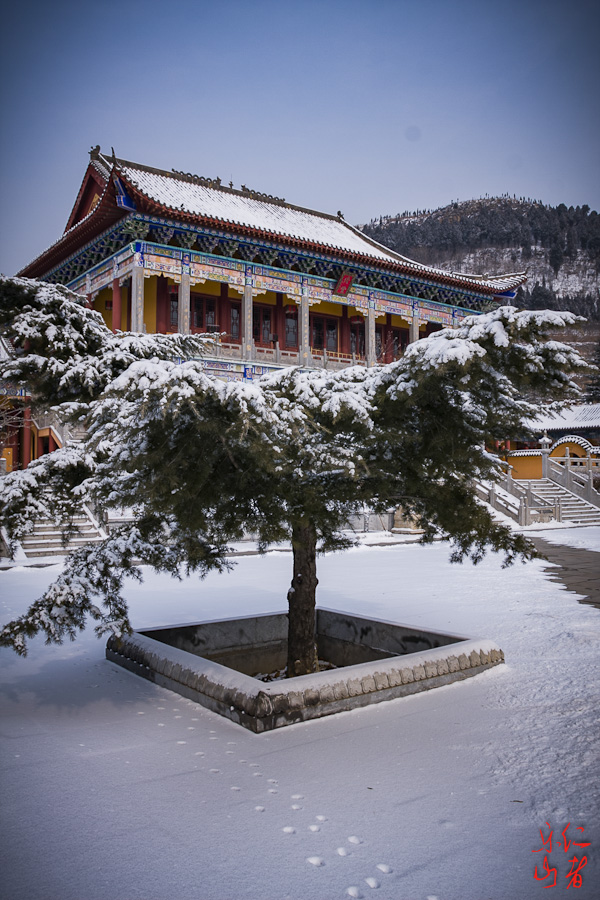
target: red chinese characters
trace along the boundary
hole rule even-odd
[[[349,292],[354,280],[354,275],[346,272],[342,274],[338,281],[336,286],[333,291],[333,294],[346,297]]]
[[[541,847],[536,850],[532,850],[533,853],[545,853],[541,867],[535,866],[534,879],[538,881],[544,881],[548,880],[549,884],[544,884],[544,888],[557,887],[558,868],[549,866],[548,854],[552,853],[553,845],[561,848],[566,855],[572,847],[584,848],[590,846],[590,842],[584,842],[571,840],[566,836],[571,823],[568,823],[561,833],[562,840],[553,841],[553,828],[546,822],[549,832],[545,838],[543,831],[540,827]],[[587,864],[587,857],[583,855],[579,859],[575,854],[572,859],[567,860],[571,865],[569,872],[564,876],[567,880],[567,889],[572,887],[577,888],[583,886],[581,871]],[[575,830],[584,833],[584,827],[578,826]]]

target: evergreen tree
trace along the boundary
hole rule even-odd
[[[543,340],[546,331],[575,321],[571,314],[520,312],[508,307],[467,319],[458,330],[441,331],[412,345],[401,360],[388,366],[346,369],[339,372],[284,370],[255,384],[223,383],[206,376],[199,361],[174,362],[173,357],[201,351],[201,338],[113,335],[96,315],[65,289],[6,280],[0,293],[0,315],[20,354],[6,366],[12,380],[27,380],[32,396],[59,401],[63,416],[87,424],[85,441],[57,451],[0,480],[1,523],[14,541],[44,515],[68,525],[83,499],[102,510],[131,508],[134,520],[111,533],[103,543],[71,553],[59,578],[30,609],[0,632],[0,642],[24,654],[27,638],[42,631],[50,642],[74,637],[89,615],[97,621],[97,633],[123,634],[131,630],[121,590],[125,576],[141,578],[138,561],[175,576],[227,569],[226,544],[249,530],[257,535],[261,551],[274,541],[290,539],[293,550],[293,576],[289,593],[288,675],[314,671],[317,663],[314,633],[317,553],[350,545],[344,526],[350,514],[365,503],[380,511],[397,502],[425,528],[425,542],[442,532],[453,540],[453,560],[481,558],[487,546],[504,553],[506,562],[536,555],[528,541],[493,520],[475,498],[471,478],[498,478],[501,463],[484,448],[511,433],[527,433],[526,422],[540,407],[523,399],[524,393],[567,397],[574,392],[568,373],[583,363],[571,347]]]
[[[587,383],[585,390],[585,398],[587,402],[597,404],[595,403],[600,403],[600,341],[597,341],[593,359],[593,364],[596,370]]]

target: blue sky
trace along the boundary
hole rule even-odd
[[[89,147],[96,144],[127,159],[234,181],[301,205],[336,213],[357,224],[383,214],[442,206],[452,200],[507,193],[556,204],[600,206],[600,14],[593,0],[506,0],[502,3],[429,0],[301,0],[156,3],[152,0],[98,0],[93,4],[63,0],[44,4],[26,1],[4,9],[0,81],[3,126],[0,136],[0,271],[11,275],[61,236],[87,164]]]

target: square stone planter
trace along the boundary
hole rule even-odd
[[[504,654],[492,641],[452,635],[326,609],[317,610],[316,631],[319,658],[337,667],[314,674],[265,683],[254,675],[284,667],[287,653],[287,615],[283,613],[142,630],[121,639],[110,637],[106,651],[107,659],[178,693],[257,733],[430,689],[475,675],[504,661]]]

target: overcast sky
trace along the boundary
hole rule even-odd
[[[61,0],[39,3],[4,4],[0,84],[2,94],[0,271],[12,275],[61,236],[85,170],[91,145],[160,168],[186,170],[283,197],[293,203],[334,213],[339,210],[356,225],[383,214],[443,206],[452,200],[508,193],[556,204],[600,206],[600,17],[598,0],[503,0],[502,4],[474,0],[233,0],[158,2],[151,0]]]

